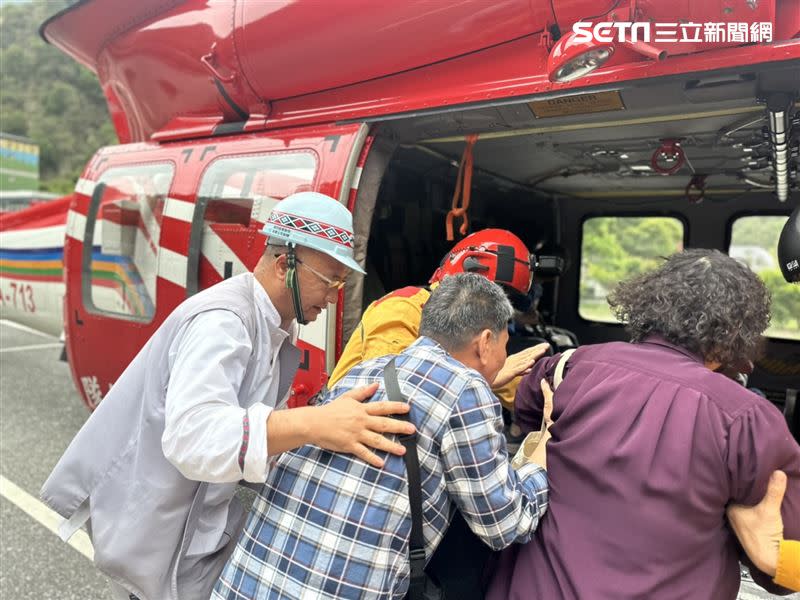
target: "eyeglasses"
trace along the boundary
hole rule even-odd
[[[341,290],[344,286],[346,282],[344,280],[336,279],[332,279],[322,274],[305,263],[298,258],[295,258],[296,263],[297,263],[304,267],[316,276],[327,285],[330,289],[334,289]]]

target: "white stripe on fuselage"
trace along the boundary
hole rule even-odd
[[[163,278],[175,284],[185,288],[186,286],[186,281],[188,265],[188,258],[185,256],[161,246],[158,258],[158,275]]]
[[[213,267],[220,277],[224,277],[224,262],[232,262],[232,275],[236,275],[247,272],[248,269],[236,254],[220,237],[209,225],[204,225],[201,250],[202,254]]]
[[[79,178],[76,184],[75,190],[77,193],[91,197],[93,193],[96,186],[96,182],[82,178]]]
[[[82,242],[84,241],[84,237],[86,225],[86,216],[70,209],[67,216],[66,235],[78,241]]]
[[[61,224],[47,227],[35,228],[7,231],[0,233],[0,247],[7,249],[23,250],[28,249],[41,249],[58,248],[63,246],[66,226],[65,224]]]
[[[170,218],[190,223],[192,222],[195,205],[193,203],[169,197],[165,200],[165,205],[163,211],[163,215]]]
[[[84,242],[87,220],[86,216],[76,211],[70,210],[67,215],[66,236],[74,239],[83,243]],[[100,245],[102,240],[102,232],[103,220],[97,220],[95,223],[92,242],[94,246]]]

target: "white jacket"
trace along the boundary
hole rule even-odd
[[[266,416],[286,395],[299,363],[299,350],[287,339],[275,356],[272,340],[282,341],[287,335],[276,332],[278,322],[259,309],[256,294],[264,291],[249,272],[226,280],[186,300],[168,317],[127,368],[69,446],[41,490],[42,499],[68,521],[65,536],[85,523],[95,549],[95,564],[112,579],[143,600],[193,600],[207,597],[240,533],[244,511],[233,496],[236,480],[243,478],[237,456],[242,442],[240,420],[245,413],[252,416],[258,433],[245,459],[244,473],[253,481],[262,481],[266,473]],[[241,336],[230,332],[232,315],[241,322],[250,339],[237,339],[235,356],[224,369],[212,364],[196,364],[203,341],[196,328],[186,328],[195,317],[201,317],[210,339]],[[207,311],[228,311],[222,319],[208,319]]]

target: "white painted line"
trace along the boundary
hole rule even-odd
[[[8,348],[0,348],[0,353],[16,352],[41,349],[54,348],[60,348],[64,345],[60,343],[38,344],[21,346],[17,346]]]
[[[45,333],[35,329],[15,322],[7,319],[0,319],[0,325],[8,326],[9,327],[50,339],[57,339],[57,337],[50,334]]]
[[[0,474],[0,495],[5,498],[53,533],[58,535],[58,530],[63,518],[54,511]],[[83,530],[78,530],[67,543],[87,558],[93,561],[93,549],[88,536]]]

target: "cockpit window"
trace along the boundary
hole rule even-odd
[[[661,258],[683,250],[685,234],[684,225],[680,220],[670,217],[638,217],[614,216],[610,217],[595,217],[586,220],[583,225],[582,235],[579,302],[578,310],[581,317],[587,320],[611,323],[617,322],[606,301],[607,294],[621,281],[657,267],[661,263]]]
[[[787,216],[756,215],[737,218],[732,224],[730,245],[728,251],[729,255],[745,263],[763,279],[772,296],[771,315],[771,322],[765,333],[769,337],[800,340],[800,285],[791,284],[785,281],[780,270],[777,257],[777,244],[782,229],[788,218]]]

